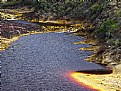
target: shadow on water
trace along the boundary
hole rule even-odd
[[[71,24],[62,24],[49,22],[46,23],[42,22],[33,22],[36,24],[43,26],[64,26],[71,27]]]
[[[76,72],[88,74],[94,74],[99,75],[110,74],[114,71],[110,68],[105,68],[107,69],[94,69],[86,70],[82,70],[76,71]]]

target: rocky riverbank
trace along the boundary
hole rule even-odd
[[[7,21],[4,20],[0,21],[1,30],[0,31],[1,32],[0,36],[5,38],[9,38],[9,39],[15,36],[20,36],[18,35],[23,34],[31,32],[35,30],[37,31],[41,31],[41,27],[38,25],[39,26],[32,24],[24,24],[11,21]]]
[[[95,53],[95,57],[99,57],[95,59],[91,59],[94,60],[95,62],[99,62],[103,64],[116,65],[121,64],[121,39],[120,34],[121,36],[121,31],[120,31],[121,29],[120,24],[121,26],[120,20],[121,22],[121,12],[120,8],[121,6],[121,2],[119,1],[113,1],[109,2],[105,1],[103,2],[99,1],[99,2],[94,3],[91,7],[87,9],[87,14],[88,12],[89,17],[92,17],[89,19],[95,27],[91,32],[92,36],[97,36],[95,37],[99,39],[99,41],[97,45],[101,46],[100,47],[96,54]],[[88,33],[88,30],[87,31]]]
[[[0,45],[0,50],[3,50],[9,47],[10,43],[11,43],[16,40],[22,35],[28,34],[32,34],[34,31],[34,33],[37,32],[42,32],[42,30],[40,26],[36,24],[37,25],[31,24],[24,24],[11,21],[3,20],[1,20],[0,23],[0,28],[1,26],[0,33],[0,42],[1,40]]]

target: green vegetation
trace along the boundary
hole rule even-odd
[[[1,9],[6,8],[4,9],[9,8],[14,8],[12,9],[16,8],[20,8],[24,6],[34,7],[37,2],[31,2],[19,0],[14,0],[16,1],[8,1],[4,3],[0,2],[0,8],[3,8]]]
[[[95,3],[97,4],[92,5],[91,9],[90,7],[91,17],[93,21],[96,17],[97,19],[98,14],[99,15],[103,8],[103,4]]]
[[[114,36],[111,34],[115,32],[113,31],[119,27],[117,23],[115,21],[109,20],[107,20],[103,22],[102,23],[99,28],[96,32],[99,37],[100,35],[100,38],[103,38],[108,37],[109,38]]]
[[[14,6],[19,4],[21,2],[16,1],[18,2],[12,2],[2,3],[0,4],[0,8],[5,8],[10,7],[14,7]]]

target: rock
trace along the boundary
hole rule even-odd
[[[109,3],[111,6],[118,4],[115,2],[117,1],[113,1]]]
[[[121,64],[119,64],[115,66],[114,69],[117,74],[121,74]]]
[[[113,61],[109,56],[105,56],[107,57],[103,59],[102,63],[104,64],[108,64],[112,62]]]

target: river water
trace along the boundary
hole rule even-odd
[[[68,75],[72,72],[81,70],[98,69],[104,69],[101,66],[94,63],[90,63],[83,60],[88,56],[92,54],[92,52],[88,51],[80,51],[79,48],[86,47],[90,46],[85,44],[78,45],[72,44],[75,42],[79,42],[77,41],[83,40],[83,38],[79,36],[71,35],[68,33],[45,33],[43,34],[37,34],[26,36],[21,37],[20,39],[11,44],[10,48],[9,48],[4,51],[0,52],[0,59],[2,67],[1,72],[2,70],[1,81],[2,91],[95,91],[93,90],[85,87],[70,80],[69,76]]]

